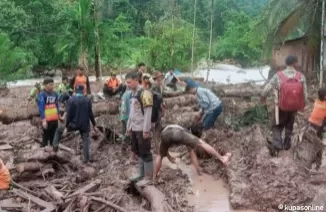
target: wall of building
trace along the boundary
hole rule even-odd
[[[294,55],[298,57],[298,64],[301,66],[303,73],[310,72],[315,69],[314,65],[315,61],[313,57],[309,55],[306,44],[304,38],[301,39],[294,40],[292,41],[288,41],[283,44],[283,46],[279,47],[274,47],[273,53],[273,57],[275,60],[277,66],[285,66],[285,60],[288,55]]]

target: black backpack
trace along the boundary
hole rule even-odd
[[[147,90],[152,93],[153,97],[153,101],[152,112],[151,121],[152,123],[156,123],[160,117],[161,108],[162,102],[163,104],[163,99],[161,94],[153,91],[151,90]],[[141,108],[141,110],[144,116],[144,109],[143,104],[141,100],[141,95],[144,90],[145,89],[140,89],[135,96],[132,96],[132,94],[131,94],[131,98],[136,98],[140,104]]]

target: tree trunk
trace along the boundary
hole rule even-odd
[[[46,165],[46,164],[38,162],[22,162],[24,163],[20,163],[16,165],[16,170],[18,173],[29,172],[39,171],[40,169]]]
[[[193,78],[194,72],[194,59],[195,43],[196,27],[196,16],[197,4],[197,0],[194,0],[194,7],[193,24],[193,28],[192,43],[191,60],[191,74]]]
[[[196,112],[191,112],[179,113],[177,114],[172,111],[171,113],[168,113],[163,117],[162,122],[162,126],[164,127],[170,124],[177,124],[185,128],[189,128],[192,124],[194,119],[195,113]]]
[[[31,119],[35,116],[39,116],[39,111],[37,105],[33,104],[34,105],[28,105],[27,107],[23,107],[18,110],[16,109],[10,109],[4,110],[0,118],[3,124],[11,124],[9,123],[25,120]],[[101,102],[93,104],[93,111],[95,116],[98,116],[105,113],[114,114],[118,113],[119,109],[119,102],[115,101],[112,101],[108,102]],[[32,123],[37,122],[35,119]]]
[[[174,33],[175,27],[174,23],[175,19],[175,0],[172,0],[172,8],[173,6],[172,11],[172,30],[171,45],[171,67],[174,68]]]
[[[38,148],[40,149],[28,150],[21,151],[16,155],[18,155],[17,160],[17,162],[25,162],[38,161],[57,160],[61,162],[66,162],[67,164],[70,160],[71,156],[71,154],[64,151],[60,151],[56,153],[55,153],[52,151],[47,152],[45,149],[46,148]]]
[[[154,186],[150,185],[145,186],[144,188],[141,188],[135,185],[135,187],[140,194],[150,202],[151,206],[151,210],[154,212],[171,212],[173,211],[171,206],[168,203],[164,194]]]
[[[207,72],[206,81],[208,81],[210,69],[211,67],[211,53],[212,43],[213,29],[213,25],[214,9],[214,0],[211,0],[211,12],[210,29],[210,40],[209,44],[208,59],[208,68]]]
[[[96,79],[97,81],[101,81],[102,79],[101,59],[100,50],[100,43],[99,30],[97,20],[98,20],[97,7],[97,0],[94,0],[93,6],[94,24],[96,28],[96,37],[95,54],[95,65]]]
[[[185,95],[181,96],[172,98],[164,99],[164,101],[168,109],[172,109],[177,106],[177,107],[181,107],[188,106],[196,104],[196,97],[193,95]]]

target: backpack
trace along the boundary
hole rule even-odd
[[[281,71],[277,73],[281,81],[280,85],[279,106],[281,110],[289,112],[293,112],[304,109],[304,91],[302,83],[300,81],[301,73],[297,72],[294,78],[287,78],[282,71]]]
[[[153,97],[153,101],[152,112],[151,121],[152,123],[156,123],[160,117],[161,108],[162,102],[163,104],[163,99],[161,94],[153,91],[151,90],[147,90],[152,93]],[[135,96],[132,96],[132,94],[131,94],[131,98],[136,98],[140,104],[141,108],[141,110],[144,116],[144,109],[143,104],[141,100],[141,94],[143,93],[144,89],[140,89]]]

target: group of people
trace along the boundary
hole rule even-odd
[[[223,108],[221,100],[212,92],[208,89],[200,87],[197,83],[190,79],[186,79],[184,83],[186,86],[185,92],[195,95],[202,110],[197,112],[190,129],[185,129],[178,125],[171,125],[167,126],[163,129],[161,123],[166,107],[162,94],[165,86],[169,87],[174,90],[177,90],[177,83],[182,82],[174,73],[174,69],[170,69],[166,76],[159,72],[155,72],[151,75],[146,72],[146,67],[144,63],[139,63],[138,69],[127,74],[124,83],[116,77],[116,73],[112,72],[110,78],[106,81],[102,92],[107,96],[111,97],[116,95],[120,95],[120,117],[123,129],[122,138],[123,141],[130,141],[131,147],[131,160],[137,161],[139,169],[137,175],[130,179],[135,182],[139,181],[140,185],[155,181],[161,166],[163,157],[167,157],[173,164],[175,160],[168,152],[169,146],[185,144],[188,148],[191,160],[197,171],[200,175],[200,169],[194,149],[200,147],[213,156],[220,160],[223,164],[227,163],[231,155],[230,153],[222,156],[213,148],[200,138],[202,131],[209,129],[213,126],[217,118],[221,113]],[[54,152],[58,151],[59,142],[62,135],[68,131],[79,131],[83,141],[83,157],[86,164],[90,162],[89,154],[90,126],[91,121],[94,131],[96,131],[96,125],[92,109],[92,103],[89,97],[91,93],[88,77],[83,72],[82,67],[78,67],[77,74],[69,83],[68,78],[63,78],[62,83],[54,90],[54,81],[50,78],[44,79],[42,87],[35,87],[30,98],[35,98],[39,108],[43,129],[43,138],[42,147],[52,146]],[[151,132],[161,140],[160,147],[154,170],[153,157],[151,151]]]
[[[190,128],[186,129],[178,125],[169,125],[162,129],[161,120],[164,115],[165,106],[162,93],[164,86],[164,75],[159,72],[154,72],[151,77],[145,71],[146,69],[144,64],[140,64],[138,71],[128,73],[125,78],[126,89],[122,95],[120,112],[123,125],[125,137],[130,136],[132,156],[133,159],[137,158],[138,168],[138,173],[129,180],[136,182],[139,187],[155,181],[161,167],[163,158],[167,157],[171,163],[175,163],[175,160],[168,151],[171,146],[176,145],[186,145],[188,149],[192,163],[199,174],[201,173],[195,152],[195,148],[199,147],[205,150],[209,154],[220,160],[223,164],[227,163],[231,155],[229,152],[223,156],[219,154],[216,150],[200,138],[203,131],[212,128],[219,115],[221,114],[223,108],[221,100],[210,90],[199,86],[197,83],[190,79],[185,80],[186,87],[185,91],[190,94],[196,95],[197,101],[201,109],[197,113]],[[155,135],[159,135],[161,140],[158,154],[154,165],[153,160],[153,156],[151,152],[151,138],[150,134],[151,130]],[[174,76],[171,70],[166,76]],[[152,81],[149,85],[147,82],[148,79]],[[176,83],[181,81],[177,79]]]
[[[63,134],[68,131],[79,131],[83,142],[83,147],[84,163],[89,163],[89,152],[90,128],[90,122],[92,123],[94,132],[96,132],[96,122],[93,114],[91,98],[90,97],[91,91],[88,77],[84,73],[84,69],[81,67],[77,67],[77,74],[69,81],[67,77],[64,77],[56,89],[54,87],[54,80],[51,78],[44,79],[42,87],[38,83],[32,90],[29,100],[34,98],[38,106],[43,128],[42,147],[52,146],[54,152],[57,152],[59,148],[59,142]]]
[[[161,167],[163,158],[167,157],[171,163],[176,163],[175,159],[169,152],[169,148],[174,145],[187,145],[191,161],[198,173],[201,174],[195,151],[197,147],[201,148],[224,164],[228,163],[232,153],[227,153],[223,156],[211,146],[201,139],[202,132],[213,127],[218,117],[223,112],[223,103],[213,92],[190,79],[184,79],[185,92],[196,96],[197,102],[200,107],[189,129],[173,124],[162,128],[161,120],[164,115],[166,107],[163,96],[163,87],[171,82],[170,86],[173,90],[180,81],[171,71],[165,76],[159,72],[154,72],[151,76],[147,73],[145,63],[138,64],[138,70],[127,73],[124,82],[117,79],[116,74],[112,73],[111,78],[107,81],[103,90],[108,95],[115,95],[120,94],[120,117],[123,128],[123,141],[130,141],[131,147],[131,159],[138,162],[138,173],[130,179],[139,186],[143,186],[149,183],[155,182]],[[90,122],[92,123],[93,129],[96,133],[96,124],[92,109],[92,103],[89,97],[91,93],[88,77],[83,74],[83,69],[79,67],[76,76],[69,82],[66,77],[55,92],[54,89],[54,81],[50,78],[44,79],[43,88],[39,90],[34,89],[31,93],[31,99],[36,95],[44,132],[42,146],[45,147],[49,145],[53,146],[53,151],[57,152],[60,139],[63,133],[67,131],[79,131],[83,141],[83,151],[84,163],[89,163],[89,142],[91,129]],[[303,110],[307,104],[307,88],[305,76],[296,69],[298,61],[297,56],[288,56],[285,61],[286,68],[277,72],[266,85],[261,94],[261,103],[266,104],[266,98],[269,92],[274,89],[279,109],[278,117],[274,117],[272,129],[273,133],[273,138],[269,147],[272,152],[276,153],[282,150],[290,150],[294,122],[297,112]],[[326,117],[326,89],[321,87],[318,91],[318,97],[315,102],[313,110],[309,119],[309,124],[306,130],[310,133],[313,132],[316,139],[320,140]],[[160,144],[158,155],[154,161],[151,149],[151,132],[160,137]],[[169,83],[164,84],[164,79],[169,78]],[[0,162],[0,172],[5,167]],[[285,130],[284,140],[282,136],[283,130]],[[8,174],[5,169],[4,174]]]

